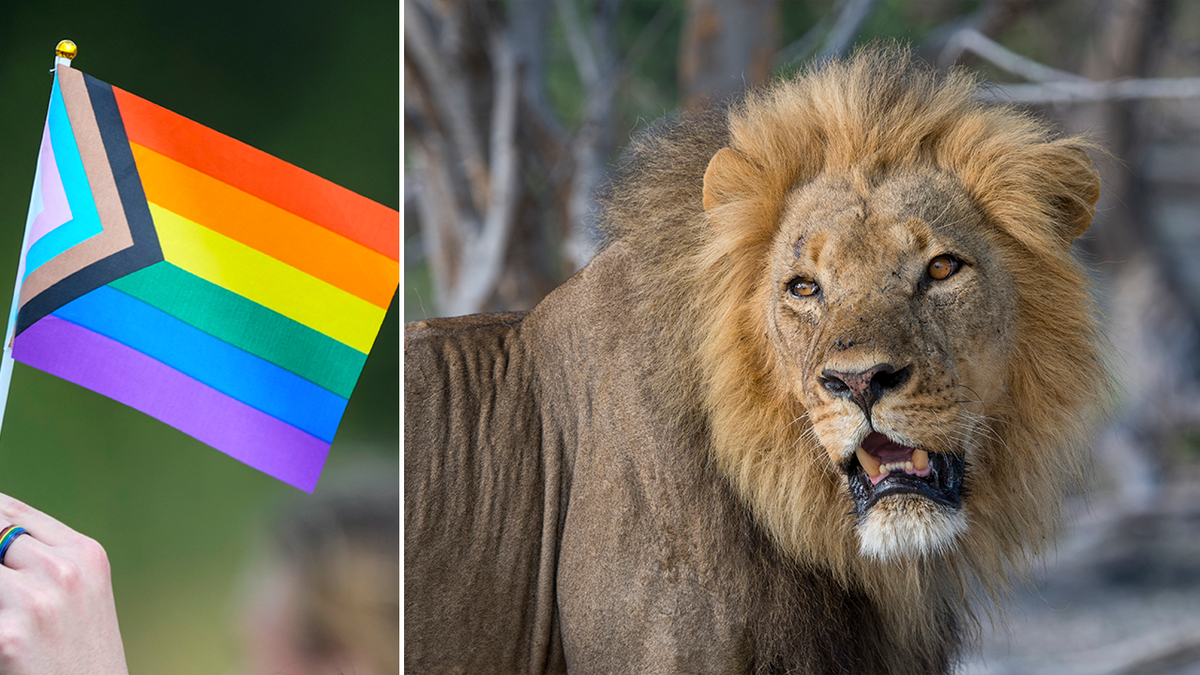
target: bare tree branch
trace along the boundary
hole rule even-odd
[[[480,3],[473,0],[442,2],[433,7],[415,0],[408,0],[405,53],[406,91],[406,136],[416,140],[414,186],[415,208],[434,282],[440,314],[458,315],[483,311],[509,300],[497,300],[499,280],[503,276],[524,188],[520,172],[522,149],[517,140],[519,107],[522,96],[521,67],[498,2]]]
[[[641,31],[621,62],[616,75],[617,79],[613,86],[619,88],[621,84],[631,74],[633,70],[645,57],[651,48],[656,45],[668,27],[678,11],[677,6],[671,3],[663,3],[652,18]]]
[[[961,51],[949,48],[949,40],[960,31],[966,29],[973,29],[990,38],[996,38],[1014,23],[1034,4],[1034,0],[989,0],[976,11],[966,16],[960,16],[939,26],[931,31],[921,47],[921,52],[924,57],[934,61],[939,68],[947,68],[960,62]],[[1040,7],[1051,3],[1042,1]]]
[[[591,40],[582,27],[582,23],[573,0],[555,0],[565,30],[567,34],[567,42],[569,50],[578,72],[586,88],[590,88],[599,84],[602,74]]]
[[[428,88],[427,92],[439,118],[447,121],[450,134],[460,151],[470,184],[475,207],[481,214],[486,208],[488,176],[483,154],[483,143],[476,133],[469,117],[469,98],[463,78],[451,77],[441,52],[434,44],[434,33],[424,8],[413,0],[406,0],[405,13],[405,51],[411,55],[424,81],[439,84]]]
[[[547,99],[545,89],[546,38],[550,19],[551,0],[524,0],[515,4],[515,13],[511,26],[513,47],[521,74],[522,83],[522,101],[528,116],[523,119],[524,124],[547,154],[558,157],[564,153],[569,140],[568,134]]]
[[[568,196],[567,213],[571,226],[563,246],[564,257],[574,269],[581,269],[594,255],[599,241],[595,233],[595,192],[605,178],[607,161],[612,150],[617,88],[620,78],[615,42],[615,24],[620,0],[601,0],[596,4],[592,18],[590,39],[585,38],[572,0],[556,0],[568,33],[576,32],[588,47],[579,51],[587,57],[575,60],[588,93],[579,127],[571,144],[574,169]]]
[[[1098,81],[1046,66],[1009,50],[974,29],[964,29],[957,32],[947,44],[946,51],[957,53],[970,52],[1006,71],[1039,84],[1007,84],[991,83],[978,94],[981,99],[1002,102],[1033,103],[1071,103],[1163,98],[1179,99],[1200,97],[1200,78],[1147,78]]]
[[[1033,82],[1069,81],[1090,83],[1091,81],[1084,77],[1046,66],[1011,51],[974,29],[968,28],[956,32],[947,43],[946,52],[960,54],[965,51],[973,53],[999,68]]]
[[[1098,82],[1091,81],[1049,82],[1038,84],[992,84],[978,93],[979,97],[985,100],[1021,103],[1057,103],[1062,104],[1159,98],[1180,99],[1200,97],[1200,78],[1162,78],[1158,79],[1133,79]]]
[[[494,30],[490,38],[496,82],[490,139],[491,175],[485,220],[480,235],[467,241],[463,269],[472,273],[461,275],[460,282],[451,297],[447,299],[446,308],[451,314],[462,314],[480,311],[491,294],[501,273],[515,217],[518,188],[518,153],[515,139],[520,85],[518,79],[516,59],[502,31]]]
[[[445,126],[432,102],[434,85],[426,82],[406,50],[404,63],[406,89],[414,93],[405,97],[405,133],[416,141],[419,151],[412,154],[415,164],[413,176],[422,189],[413,191],[420,229],[430,263],[430,269],[439,300],[449,294],[457,279],[459,257],[465,232],[478,231],[479,225],[472,208],[472,199],[466,186],[467,181],[454,169],[460,164],[445,134]]]
[[[422,187],[416,202],[422,239],[426,247],[439,305],[444,312],[446,299],[452,295],[451,289],[457,285],[464,232],[464,221],[469,220],[469,214],[460,213],[461,201],[457,199],[452,189],[456,182],[450,177],[447,165],[448,152],[442,135],[431,127],[419,136],[422,151],[414,154],[417,175]]]
[[[840,0],[825,14],[800,38],[780,50],[773,59],[773,67],[798,64],[810,57],[820,49],[821,58],[844,55],[861,31],[862,26],[874,11],[878,3],[878,0]]]
[[[844,0],[841,11],[833,25],[827,38],[820,58],[825,58],[845,55],[861,31],[862,26],[874,11],[878,4],[878,0]]]
[[[837,12],[835,7],[825,14],[797,40],[791,43],[778,52],[774,60],[774,67],[777,68],[788,65],[797,65],[810,57],[818,48],[822,38],[827,34]]]

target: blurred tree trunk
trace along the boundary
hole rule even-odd
[[[1198,384],[1188,364],[1194,362],[1197,346],[1197,320],[1183,292],[1181,282],[1162,255],[1159,240],[1148,213],[1146,187],[1138,167],[1145,155],[1145,131],[1139,124],[1144,103],[1136,101],[1109,101],[1079,108],[1071,125],[1077,129],[1101,133],[1111,156],[1097,158],[1104,189],[1092,230],[1083,243],[1106,274],[1110,337],[1119,354],[1115,363],[1125,395],[1118,417],[1097,442],[1097,455],[1129,507],[1148,508],[1157,496],[1165,444],[1184,425],[1194,425]],[[1169,6],[1165,0],[1109,0],[1101,14],[1098,35],[1085,62],[1084,75],[1098,81],[1147,76],[1155,46],[1164,40]]]
[[[528,309],[565,278],[588,262],[596,250],[593,197],[613,148],[614,103],[619,76],[614,26],[619,0],[595,0],[585,26],[574,0],[524,0],[506,5],[514,12],[511,22],[499,0],[406,0],[404,59],[406,78],[405,130],[414,150],[416,207],[440,315]],[[544,91],[547,36],[555,9],[562,20],[575,63],[587,95],[578,130],[568,132],[548,102]]]
[[[698,109],[713,101],[721,101],[765,82],[770,78],[772,65],[781,43],[779,0],[744,0],[736,3],[723,0],[688,0],[679,60],[679,85],[686,109]]]
[[[407,0],[404,49],[407,93],[411,92],[412,105],[406,107],[406,130],[415,133],[421,182],[417,205],[441,309],[448,314],[471,313],[487,306],[500,279],[520,200],[519,187],[520,156],[516,141],[516,121],[519,81],[515,55],[509,46],[500,7],[496,2],[439,2],[433,5]]]
[[[582,118],[569,146],[574,169],[573,177],[566,186],[566,222],[571,224],[562,248],[565,263],[570,273],[581,269],[595,254],[599,241],[595,200],[595,192],[605,180],[608,161],[614,150],[614,126],[617,89],[621,76],[615,42],[615,24],[621,0],[595,0],[592,5],[592,14],[586,28],[578,13],[574,0],[555,0],[566,32],[571,55],[586,93]]]

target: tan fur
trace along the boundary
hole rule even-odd
[[[919,649],[938,642],[936,615],[948,606],[965,615],[973,578],[994,594],[1002,594],[1012,573],[1053,540],[1062,498],[1079,480],[1088,426],[1109,390],[1085,276],[1070,256],[1068,244],[1088,226],[1100,188],[1080,138],[1055,139],[1046,124],[1010,107],[986,107],[973,99],[976,82],[963,72],[942,77],[911,63],[903,49],[876,48],[755,94],[728,112],[725,134],[720,119],[684,124],[643,142],[611,197],[610,220],[614,234],[648,262],[639,269],[642,301],[670,334],[664,360],[694,355],[685,365],[662,365],[662,381],[684,417],[697,391],[711,432],[711,456],[779,546],[803,563],[834,571],[848,585],[862,585],[879,601],[905,643]],[[854,449],[822,446],[821,440],[844,440],[858,433],[815,433],[804,402],[818,395],[797,386],[798,350],[774,342],[767,309],[778,289],[769,273],[796,189],[825,180],[843,184],[822,195],[862,194],[869,209],[872,190],[895,176],[926,177],[949,188],[919,188],[936,212],[960,189],[964,221],[976,214],[986,245],[979,249],[1006,272],[1015,300],[1009,327],[1000,314],[970,329],[1011,335],[1002,359],[980,377],[1005,385],[986,400],[961,406],[976,424],[959,427],[955,445],[968,456],[969,497],[964,508],[967,525],[946,553],[879,562],[861,554],[843,476],[832,464]],[[842,270],[842,284],[863,293],[880,284],[882,267]],[[701,185],[681,167],[698,164],[708,167]],[[837,269],[836,248],[824,265]],[[872,320],[903,323],[903,315]],[[930,345],[910,344],[913,355]],[[927,424],[924,440],[938,437]],[[847,323],[831,331],[856,329]]]

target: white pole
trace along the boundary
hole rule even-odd
[[[18,267],[3,345],[3,352],[0,358],[0,430],[2,430],[3,424],[11,382],[13,363],[12,350],[20,292],[24,273],[24,255],[30,231],[30,224],[28,220],[34,216],[33,209],[34,197],[31,196],[30,215],[27,222],[22,242]],[[39,188],[35,182],[35,191]]]
[[[40,187],[37,177],[40,170],[40,160],[39,167],[35,172],[35,183],[29,209],[21,246],[18,267],[3,345],[3,350],[0,356],[0,430],[2,430],[10,389],[13,366],[12,350],[20,292],[24,275],[25,253],[31,229],[31,220],[37,216],[34,209]],[[76,45],[68,40],[62,40],[56,47],[55,67],[71,67],[71,61],[77,53]]]

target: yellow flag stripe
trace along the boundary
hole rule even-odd
[[[383,320],[386,310],[258,251],[170,211],[155,203],[149,204],[165,259],[180,268],[311,328],[365,354],[369,352]]]

